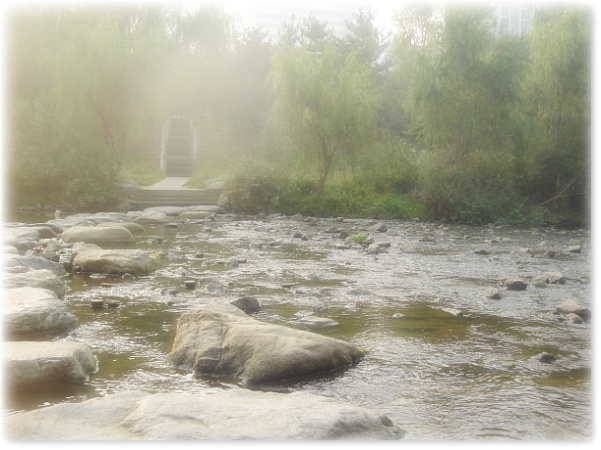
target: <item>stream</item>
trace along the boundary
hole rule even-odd
[[[150,252],[156,269],[146,277],[126,278],[92,274],[73,274],[64,279],[70,288],[64,300],[81,323],[66,339],[89,343],[98,359],[98,370],[86,384],[10,394],[5,407],[11,413],[136,389],[152,392],[196,392],[237,387],[238,380],[198,379],[163,364],[174,340],[176,319],[191,308],[232,301],[243,296],[255,296],[261,303],[262,311],[252,316],[259,320],[307,330],[350,341],[370,351],[363,360],[343,372],[264,388],[282,391],[306,391],[382,411],[413,440],[498,439],[543,439],[551,422],[589,437],[592,433],[591,360],[591,322],[577,324],[559,320],[554,308],[569,299],[591,308],[591,233],[585,230],[521,229],[493,226],[463,226],[412,221],[380,221],[364,219],[318,219],[275,215],[259,216],[220,214],[206,220],[173,219],[173,225],[145,225],[135,247]],[[543,272],[562,272],[567,283],[545,285],[532,281]],[[525,291],[504,290],[501,279],[518,276],[529,284]],[[118,308],[91,309],[91,298],[110,298],[119,302]],[[332,319],[337,326],[304,325],[300,319],[311,316]],[[555,362],[543,363],[538,358],[542,352],[555,355]],[[485,296],[492,288],[498,288],[502,299],[494,300]],[[374,239],[369,251],[358,242],[367,236]],[[196,280],[196,289],[185,289],[185,280]],[[375,231],[372,226],[381,222],[388,231]],[[572,245],[581,245],[581,253],[567,251]],[[543,253],[550,250],[558,253],[552,258]]]

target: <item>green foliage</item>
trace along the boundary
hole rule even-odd
[[[512,178],[515,161],[507,153],[474,152],[459,165],[450,155],[430,153],[422,155],[420,167],[421,188],[418,197],[428,210],[432,211],[435,218],[444,218],[454,222],[475,224],[498,223],[540,225],[540,218],[527,199],[517,192]]]
[[[269,211],[278,193],[278,186],[280,182],[274,170],[259,162],[247,160],[242,164],[225,180],[225,192],[235,210],[246,213],[253,213]]]
[[[315,193],[316,198],[320,196],[331,170],[336,166],[338,158],[358,152],[370,136],[375,117],[376,98],[368,68],[358,62],[353,54],[340,62],[333,47],[326,47],[322,53],[315,54],[303,49],[296,51],[281,51],[274,57],[273,80],[275,98],[274,109],[276,118],[280,121],[281,127],[287,138],[286,144],[296,152],[305,152],[317,165],[319,178]]]
[[[165,178],[165,175],[157,164],[150,162],[142,162],[133,160],[131,161],[126,161],[121,170],[119,178],[136,181],[140,186],[148,186],[158,182]]]
[[[368,235],[353,235],[347,237],[347,240],[352,241],[358,244],[363,245],[364,243],[369,237]]]
[[[522,186],[523,192],[535,201],[544,202],[555,199],[549,206],[562,215],[581,215],[587,211],[587,205],[590,201],[590,168],[591,102],[590,98],[591,78],[591,40],[591,20],[587,10],[581,7],[550,7],[538,15],[529,40],[532,61],[527,74],[524,91],[528,96],[528,111],[534,122],[532,133],[528,137],[528,150],[525,156],[525,173]]]
[[[317,17],[288,21],[274,45],[261,29],[236,30],[234,17],[211,5],[191,9],[175,6],[22,7],[12,10],[8,18],[7,171],[10,201],[15,205],[92,207],[116,200],[118,177],[127,177],[149,185],[163,176],[157,168],[162,126],[169,117],[190,116],[196,128],[197,164],[190,185],[202,186],[208,178],[226,179],[231,202],[242,212],[273,211],[321,216],[446,219],[463,223],[487,223],[579,225],[586,223],[590,202],[591,66],[591,11],[580,5],[558,5],[537,7],[532,32],[520,37],[505,34],[496,24],[490,8],[480,5],[451,5],[420,3],[405,5],[395,16],[397,28],[391,45],[376,25],[374,12],[361,10],[346,25],[349,33],[340,39]]]

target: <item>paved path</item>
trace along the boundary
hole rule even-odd
[[[189,181],[190,177],[167,177],[162,180],[150,186],[142,187],[142,189],[170,190],[177,190],[181,189],[186,190],[190,188],[184,186],[185,183]]]

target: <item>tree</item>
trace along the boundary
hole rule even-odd
[[[299,22],[295,16],[292,16],[289,21],[285,22],[279,33],[279,42],[280,46],[290,48],[301,47],[313,53],[319,53],[324,51],[325,47],[333,42],[334,38],[332,31],[327,26],[327,22],[318,20],[312,13],[307,17]]]
[[[311,53],[303,48],[293,51],[282,50],[275,55],[272,75],[275,99],[274,112],[289,140],[289,144],[297,151],[310,153],[317,161],[319,177],[314,197],[318,198],[321,194],[327,179],[336,163],[337,158],[350,155],[364,144],[372,131],[375,115],[376,98],[371,80],[369,67],[360,64],[355,56],[351,55],[340,62],[333,48],[329,46],[320,54]]]
[[[342,51],[346,54],[355,53],[360,62],[373,68],[374,74],[379,74],[384,68],[382,57],[387,46],[389,36],[376,27],[374,21],[376,16],[374,11],[370,9],[360,9],[353,13],[353,20],[346,20],[345,23],[348,33],[344,38],[339,40],[339,45]]]
[[[444,11],[443,21],[439,24],[436,18],[436,9],[421,9],[412,15],[420,19],[403,29],[397,44],[399,71],[405,87],[404,108],[414,124],[420,142],[453,153],[456,160],[461,160],[466,154],[478,150],[488,150],[502,148],[511,132],[510,112],[515,106],[521,69],[519,62],[519,46],[505,38],[497,38],[494,32],[491,10],[478,5],[466,6],[447,6]]]
[[[590,193],[588,183],[589,173],[590,149],[591,29],[590,10],[581,6],[556,6],[540,10],[536,17],[529,41],[531,61],[524,87],[524,94],[528,99],[528,110],[534,122],[534,129],[528,145],[528,159],[527,184],[528,194],[540,202],[561,204],[560,200],[568,205],[573,213],[584,212]]]

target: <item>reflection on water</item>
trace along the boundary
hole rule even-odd
[[[65,299],[81,324],[68,338],[91,344],[98,361],[99,370],[85,386],[56,386],[52,389],[14,393],[7,398],[9,413],[128,390],[195,392],[225,389],[239,384],[237,380],[194,379],[190,374],[168,368],[163,362],[174,340],[176,319],[191,308],[230,301],[244,295],[256,295],[264,306],[257,319],[348,340],[369,350],[368,355],[351,369],[311,379],[296,380],[268,389],[306,391],[381,410],[414,439],[542,439],[550,422],[591,435],[590,324],[576,325],[559,321],[552,311],[568,297],[590,307],[590,255],[562,253],[555,260],[540,256],[545,249],[563,250],[574,236],[526,230],[440,226],[430,224],[391,222],[387,226],[396,233],[375,235],[376,242],[386,242],[385,251],[371,253],[322,231],[334,222],[325,220],[322,227],[283,218],[261,220],[220,215],[215,222],[181,223],[175,228],[150,226],[138,237],[139,247],[153,253],[155,268],[153,275],[131,279],[79,274],[68,278],[70,290]],[[529,281],[544,271],[562,271],[568,280],[564,286],[530,287],[524,292],[502,291],[502,300],[488,300],[484,294],[507,276],[520,276]],[[88,300],[100,296],[118,299],[120,306],[114,309],[92,310]],[[309,315],[333,319],[337,326],[311,327],[300,324],[298,318]],[[493,245],[489,256],[474,255],[474,247],[494,237],[511,238]],[[357,234],[367,229],[368,221],[347,221],[337,225]],[[539,361],[536,356],[543,352],[552,353],[558,360],[550,364]],[[199,281],[196,290],[185,290],[183,283],[187,278]],[[309,241],[292,238],[295,229],[312,235]],[[587,249],[588,236],[575,236]]]

